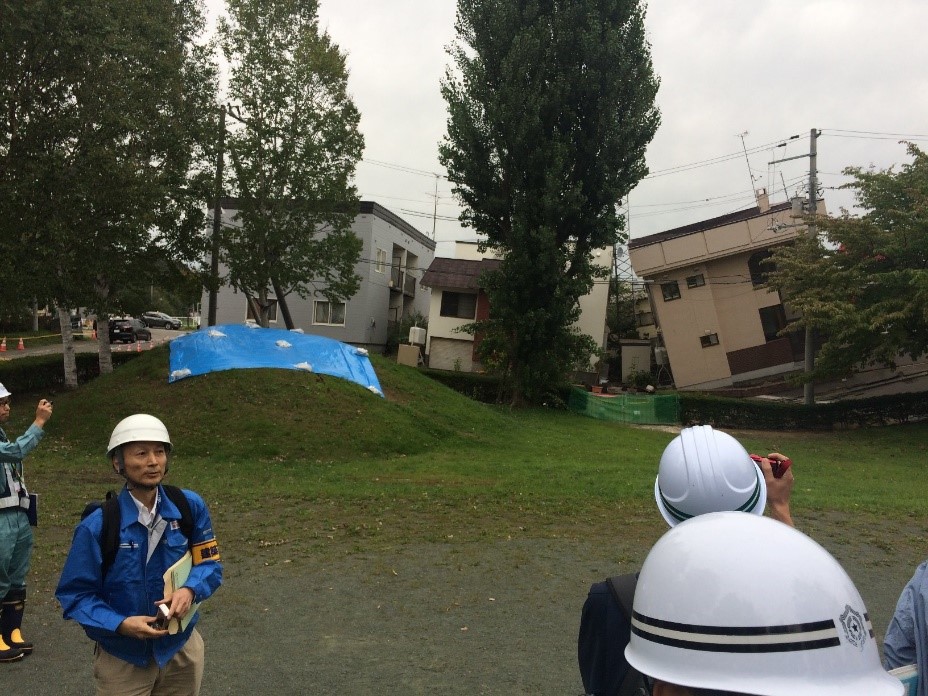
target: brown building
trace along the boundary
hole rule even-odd
[[[794,239],[806,230],[799,222],[801,199],[769,206],[766,191],[759,190],[756,207],[629,241],[629,257],[635,273],[647,283],[651,315],[648,319],[656,326],[656,348],[665,350],[677,389],[710,389],[730,387],[802,369],[802,335],[777,336],[792,316],[778,292],[764,287],[763,276],[771,267],[760,263],[769,256],[771,248]],[[823,201],[817,202],[819,213],[824,211]]]

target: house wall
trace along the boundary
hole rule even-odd
[[[428,317],[430,296],[417,283],[434,256],[435,243],[377,204],[362,202],[360,212],[351,225],[351,230],[362,242],[362,251],[354,272],[361,278],[359,290],[345,303],[345,325],[314,324],[314,301],[326,299],[321,295],[304,299],[294,294],[287,296],[288,306],[295,326],[306,332],[381,351],[386,344],[389,321],[397,321],[415,310]],[[217,323],[243,323],[247,316],[247,303],[244,295],[224,285],[217,297]],[[391,268],[394,258],[399,258],[402,270],[414,278],[415,298],[390,288]],[[386,265],[381,273],[377,270],[376,252],[378,248],[386,250]],[[277,320],[269,323],[272,328],[286,328],[283,316],[278,308]],[[223,222],[233,224],[235,210],[225,210]],[[227,268],[221,265],[220,276],[227,276]],[[203,308],[207,306],[208,294],[203,293]],[[317,287],[321,290],[326,286],[320,283]],[[415,265],[406,268],[407,261]]]
[[[606,344],[606,317],[608,297],[608,283],[605,279],[595,283],[591,292],[580,299],[581,316],[575,325],[583,333],[592,337],[598,347],[604,348]],[[473,337],[455,330],[475,320],[440,316],[442,288],[431,288],[431,299],[429,311],[429,324],[426,348],[430,367],[435,366],[432,356],[432,338],[456,340],[466,340],[473,345]],[[469,260],[480,260],[486,258],[496,258],[492,253],[482,254],[478,252],[476,243],[458,242],[455,247],[455,258]],[[606,268],[611,266],[612,246],[594,252],[594,264]],[[599,358],[594,355],[590,361],[590,371],[596,368]],[[466,361],[462,361],[462,369],[466,370]],[[439,358],[440,363],[444,358]]]
[[[575,325],[582,333],[591,336],[599,349],[605,349],[607,336],[606,320],[608,297],[608,282],[605,278],[595,282],[590,293],[580,298],[579,303],[581,311],[579,319]],[[609,246],[602,250],[594,251],[594,265],[607,269],[611,267],[613,248]],[[595,354],[590,360],[590,368],[593,369],[600,360]]]
[[[441,306],[442,289],[432,288],[430,295],[430,305],[428,311],[428,334],[426,342],[426,353],[429,357],[429,367],[433,366],[431,353],[433,339],[443,339],[448,341],[457,342],[463,341],[467,343],[468,351],[472,351],[473,343],[473,337],[469,334],[456,330],[476,320],[476,315],[472,318],[443,317],[440,312]],[[469,352],[465,364],[473,362]],[[438,369],[452,369],[448,367]]]
[[[779,293],[752,284],[747,261],[753,253],[786,242],[802,233],[802,228],[795,227],[789,209],[718,227],[661,240],[655,243],[630,249],[630,260],[636,273],[649,281],[651,307],[658,322],[677,389],[712,388],[730,386],[737,381],[760,375],[767,376],[793,370],[796,366],[783,345],[767,345],[759,313],[760,308],[781,304]],[[676,280],[681,294],[679,299],[664,301],[660,285]],[[749,358],[764,367],[759,371],[733,375],[732,367],[745,363]],[[704,275],[705,285],[693,288],[687,288],[686,278],[697,274]],[[718,337],[718,345],[703,346],[699,338],[714,334]]]

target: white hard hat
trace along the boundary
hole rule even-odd
[[[672,526],[700,514],[722,511],[739,511],[763,515],[766,503],[766,484],[762,473],[741,444],[733,437],[710,426],[685,427],[666,447],[661,457],[654,493],[657,505],[666,522]]]
[[[111,435],[107,449],[107,456],[112,457],[115,449],[126,443],[143,441],[148,442],[163,442],[170,450],[171,444],[169,433],[161,420],[151,415],[145,414],[135,414],[125,418],[117,424]]]
[[[11,394],[1,382],[0,384],[0,398],[5,398],[11,396]]]
[[[801,532],[772,519],[721,511],[696,517],[667,532],[652,548],[640,572],[633,604],[632,635],[624,654],[633,668],[655,679],[687,687],[769,696],[900,696],[903,692],[901,681],[882,670],[870,619],[861,597],[845,571],[827,551]]]

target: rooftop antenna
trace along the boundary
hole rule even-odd
[[[754,176],[751,170],[750,162],[749,161],[744,138],[747,135],[749,135],[749,131],[744,131],[738,135],[741,140],[745,158],[746,163],[748,170],[750,183],[752,194],[756,194],[754,187]]]

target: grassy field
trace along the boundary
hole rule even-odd
[[[374,355],[374,363],[387,397],[380,399],[357,386],[334,378],[281,370],[228,371],[167,384],[167,347],[160,347],[74,392],[55,395],[56,411],[45,442],[27,461],[27,481],[42,494],[43,532],[51,542],[36,560],[39,571],[60,558],[83,503],[120,484],[103,457],[109,433],[121,417],[142,410],[165,420],[176,446],[170,481],[200,491],[209,502],[219,529],[234,527],[234,519],[256,518],[248,534],[224,533],[225,546],[260,548],[287,542],[306,554],[345,540],[356,549],[428,539],[503,537],[531,528],[534,534],[570,535],[584,525],[622,516],[623,522],[649,524],[654,520],[652,490],[658,459],[673,432],[595,421],[557,410],[510,411],[473,402],[409,369]],[[863,514],[901,522],[912,515],[924,519],[928,505],[918,484],[926,470],[927,425],[826,433],[736,432],[749,451],[783,451],[793,458],[798,482],[793,496],[797,513]],[[8,431],[15,436],[31,419],[32,403],[18,394]]]
[[[589,583],[640,566],[648,548],[667,529],[654,507],[653,484],[660,453],[674,435],[671,429],[623,426],[545,409],[513,412],[472,402],[409,368],[372,356],[387,399],[337,379],[283,370],[230,371],[167,383],[168,347],[159,347],[71,393],[54,394],[55,414],[44,442],[26,460],[27,482],[43,497],[30,580],[30,633],[44,650],[15,668],[31,694],[84,694],[90,681],[89,644],[75,625],[62,622],[52,593],[83,503],[121,485],[103,454],[112,428],[124,416],[144,410],[164,419],[176,444],[169,481],[199,491],[209,504],[226,568],[224,588],[207,604],[204,634],[210,647],[209,694],[237,694],[245,682],[272,685],[278,693],[529,694],[579,693],[575,641],[579,611]],[[835,553],[861,588],[880,640],[902,586],[923,556],[928,506],[922,491],[928,425],[827,433],[735,432],[751,452],[785,451],[795,462],[794,516],[798,526]],[[17,436],[31,419],[38,395],[14,394],[14,414],[6,432]],[[61,674],[67,685],[44,683],[50,673]]]

